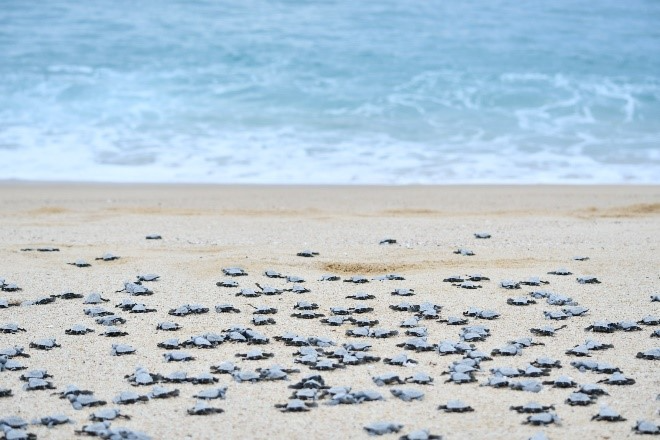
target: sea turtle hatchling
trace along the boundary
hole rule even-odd
[[[319,255],[319,252],[308,250],[304,250],[302,251],[297,253],[296,256],[303,257],[311,258]]]
[[[151,282],[156,281],[160,279],[160,275],[152,273],[148,273],[146,274],[140,274],[136,276],[137,280],[136,283],[147,282]]]
[[[131,417],[127,415],[122,414],[120,409],[114,408],[104,408],[94,412],[89,416],[90,420],[95,421],[105,421],[114,420],[118,418],[129,420]]]
[[[192,397],[199,399],[206,400],[221,399],[225,399],[227,390],[226,386],[221,387],[209,388],[200,391]]]
[[[178,389],[174,389],[163,387],[156,384],[152,389],[152,391],[147,395],[151,399],[162,399],[175,397],[179,396],[180,393]]]
[[[306,412],[310,410],[310,408],[318,406],[318,404],[312,401],[306,401],[299,399],[290,399],[287,403],[283,404],[275,404],[274,407],[280,409],[281,412]]]
[[[175,316],[185,316],[191,314],[202,314],[206,313],[210,310],[202,305],[196,304],[185,304],[177,308],[169,310],[168,314]]]
[[[402,384],[406,382],[400,378],[398,374],[390,372],[371,377],[373,381],[376,385],[381,386],[395,384]]]
[[[56,339],[52,338],[42,338],[44,339],[39,339],[31,342],[29,346],[36,349],[48,351],[62,346],[56,342]]]
[[[248,351],[247,353],[238,353],[234,356],[241,358],[245,360],[261,360],[270,358],[274,357],[274,353],[267,353],[262,350],[258,349]]]
[[[660,435],[660,425],[647,420],[641,420],[636,422],[636,424],[633,428],[633,431],[638,434]]]
[[[469,405],[460,400],[449,400],[446,404],[438,406],[437,410],[442,410],[449,413],[456,412],[454,413],[472,412],[475,410]]]
[[[279,272],[274,270],[269,270],[271,269],[264,271],[264,275],[269,278],[273,278],[275,279],[282,278],[286,278],[286,276]]]
[[[94,332],[94,329],[92,329],[84,325],[80,324],[76,324],[65,330],[65,334],[70,335],[84,335],[88,333]]]
[[[56,389],[52,382],[43,379],[35,378],[29,378],[26,383],[23,387],[24,390],[29,391],[37,390]]]
[[[577,282],[580,284],[599,284],[602,282],[598,280],[596,276],[581,276],[576,278]]]
[[[83,259],[77,259],[76,261],[68,263],[67,264],[82,268],[91,266],[92,265]]]
[[[84,301],[83,300],[83,304],[100,304],[104,302],[108,302],[109,300],[105,298],[102,297],[100,293],[96,292],[91,292],[93,293],[88,294]]]
[[[112,261],[120,259],[120,257],[111,253],[106,253],[99,257],[95,258],[95,260],[108,261]]]
[[[548,272],[548,274],[555,275],[565,276],[572,275],[572,271],[571,273],[567,268],[562,268],[559,268],[553,271]]]
[[[654,349],[650,349],[643,352],[638,352],[636,356],[637,358],[649,360],[660,360],[660,348],[652,348]]]
[[[69,417],[63,414],[54,414],[50,416],[41,417],[37,419],[32,421],[32,425],[40,425],[45,426],[50,428],[59,425],[74,423]]]
[[[339,276],[330,274],[324,274],[326,275],[322,275],[319,279],[319,281],[339,281],[341,278]]]
[[[545,385],[551,385],[556,388],[573,388],[577,386],[577,383],[573,379],[568,376],[562,375],[551,381],[547,381],[541,382]]]
[[[534,414],[528,416],[526,420],[523,424],[540,425],[559,424],[560,418],[556,414],[548,412],[544,412],[540,413]]]
[[[369,281],[369,279],[363,276],[354,276],[344,280],[344,282],[348,282],[358,284],[368,283]]]
[[[565,402],[566,403],[571,406],[585,406],[594,403],[594,397],[590,395],[578,392],[574,392],[569,395]]]
[[[520,283],[517,282],[512,280],[501,280],[499,284],[500,287],[506,289],[511,290],[520,289]]]
[[[99,333],[100,336],[113,337],[119,337],[128,335],[128,333],[123,331],[117,327],[115,326],[107,326],[104,332]]]
[[[465,248],[459,248],[452,252],[455,254],[457,254],[463,256],[474,256],[475,254],[472,250]]]
[[[392,395],[406,402],[416,401],[423,400],[425,393],[419,390],[411,388],[393,388],[389,391],[393,394]]]
[[[510,406],[510,410],[514,411],[521,414],[533,414],[547,412],[555,409],[553,405],[542,405],[536,402],[530,402],[526,404],[518,406]]]
[[[623,374],[618,372],[614,372],[609,378],[598,381],[598,383],[604,383],[610,385],[633,385],[636,381],[632,378],[627,377]]]
[[[442,440],[442,436],[431,434],[428,429],[422,429],[420,430],[413,431],[403,436],[399,437],[399,440]]]
[[[172,351],[163,354],[164,360],[167,362],[183,362],[195,360],[195,357],[184,351]]]
[[[114,356],[121,356],[125,355],[134,354],[136,351],[136,349],[129,345],[125,344],[112,344],[111,354]]]
[[[591,420],[602,421],[615,422],[623,421],[627,420],[623,417],[616,411],[606,405],[602,405],[599,411],[596,415],[592,416]]]
[[[181,329],[182,327],[177,323],[170,321],[165,321],[157,324],[157,330],[170,331],[176,331]]]
[[[122,405],[134,404],[140,402],[145,402],[149,401],[149,397],[146,395],[141,395],[137,393],[130,391],[124,391],[120,393],[120,394],[113,398],[113,403],[117,404]]]
[[[525,306],[533,304],[536,304],[536,301],[532,299],[525,297],[516,297],[512,298],[508,298],[507,300],[507,304],[509,305],[520,306]]]
[[[224,268],[222,269],[223,273],[227,276],[235,277],[240,276],[248,276],[247,272],[241,268],[237,267],[227,267],[229,268]]]
[[[234,288],[239,287],[239,283],[237,281],[233,280],[221,280],[223,281],[216,282],[216,285],[220,287]]]
[[[381,435],[393,433],[398,433],[404,426],[401,424],[389,422],[376,422],[370,424],[363,427],[369,435]]]
[[[240,313],[240,309],[237,308],[230,304],[224,303],[223,304],[219,304],[215,306],[215,309],[217,313]]]

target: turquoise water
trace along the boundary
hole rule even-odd
[[[64,180],[266,183],[620,183],[660,183],[660,1],[646,0],[588,2],[572,0],[545,2],[483,1],[259,1],[47,1],[0,0],[0,158],[4,164],[4,178]]]

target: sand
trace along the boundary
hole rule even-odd
[[[526,438],[541,430],[551,438],[632,439],[635,420],[659,421],[660,362],[635,358],[637,352],[660,346],[660,341],[649,337],[655,326],[638,332],[590,333],[583,329],[597,320],[638,320],[647,315],[660,315],[660,303],[651,303],[650,294],[660,292],[660,187],[627,186],[303,187],[55,184],[7,182],[0,184],[0,276],[23,287],[21,292],[0,292],[0,298],[15,302],[71,290],[84,294],[101,291],[110,310],[127,294],[114,292],[141,273],[158,273],[161,279],[148,285],[156,294],[135,299],[159,311],[136,315],[120,312],[129,321],[121,327],[130,335],[115,339],[97,335],[103,329],[83,313],[82,300],[58,300],[53,304],[0,309],[0,323],[17,322],[28,332],[0,335],[0,348],[21,344],[32,357],[16,358],[30,369],[46,368],[59,392],[69,383],[95,391],[96,396],[109,401],[121,391],[148,392],[150,388],[133,388],[124,377],[140,365],[161,374],[182,370],[192,375],[209,371],[210,365],[231,359],[247,370],[278,364],[302,369],[287,382],[235,383],[230,376],[218,375],[219,385],[228,386],[227,399],[210,402],[226,412],[209,416],[188,416],[185,411],[196,403],[192,395],[207,385],[177,384],[181,397],[120,407],[131,419],[112,422],[146,433],[155,438],[196,439],[369,438],[362,426],[381,420],[404,424],[401,433],[384,436],[391,439],[422,427],[449,439]],[[306,413],[281,413],[272,405],[286,402],[292,391],[287,387],[312,371],[293,362],[295,349],[275,341],[260,348],[276,354],[272,360],[240,361],[234,355],[254,347],[227,343],[210,350],[186,349],[198,359],[185,363],[165,363],[157,343],[173,336],[182,339],[206,332],[218,332],[235,324],[250,326],[251,304],[277,307],[276,325],[253,327],[271,338],[290,330],[304,336],[324,336],[340,343],[356,340],[343,334],[351,325],[336,327],[290,317],[294,303],[301,300],[316,302],[327,316],[330,306],[351,306],[357,302],[344,296],[360,291],[374,294],[372,317],[380,320],[378,327],[401,331],[397,337],[370,340],[373,355],[388,357],[405,351],[395,345],[408,339],[398,324],[412,314],[392,311],[389,303],[430,301],[444,306],[440,316],[459,315],[470,306],[497,310],[502,316],[494,321],[469,320],[489,327],[492,336],[475,346],[486,353],[514,338],[529,336],[531,326],[567,324],[555,337],[534,337],[547,345],[525,348],[522,355],[483,362],[475,384],[444,383],[447,366],[461,356],[440,356],[437,352],[406,353],[420,363],[410,368],[390,366],[380,362],[321,373],[329,385],[380,391],[386,400],[355,405],[328,406],[323,403]],[[560,359],[564,367],[542,381],[566,374],[579,383],[593,383],[608,376],[573,369],[565,351],[589,338],[615,345],[613,349],[593,353],[591,359],[616,365],[637,382],[631,386],[605,386],[610,393],[588,407],[568,406],[563,402],[571,391],[545,386],[539,394],[480,386],[489,377],[488,369],[499,366],[522,367],[543,354]],[[74,410],[69,403],[46,391],[22,391],[21,372],[0,372],[0,387],[12,388],[15,397],[0,399],[0,418],[15,414],[28,420],[56,413],[67,414],[77,423],[53,428],[29,427],[40,438],[65,439],[87,422],[92,409]],[[559,323],[544,319],[542,312],[561,308],[540,302],[524,308],[506,305],[506,298],[526,295],[533,287],[512,291],[497,287],[503,279],[522,280],[537,275],[551,283],[541,288],[568,295],[591,312]],[[266,268],[304,277],[311,292],[250,299],[234,296],[239,289],[217,287],[215,283],[226,278],[220,269],[239,265],[250,274],[237,280],[246,288],[257,282],[274,286],[291,285],[262,276]],[[390,394],[391,386],[376,387],[370,376],[392,371],[406,377],[420,370],[436,378],[433,386],[405,385],[426,392],[423,401],[405,403]],[[555,406],[561,426],[536,427],[522,424],[526,417],[508,409],[532,401]],[[378,276],[394,272],[405,276],[405,281],[374,281],[363,285],[317,281],[322,274]],[[476,273],[491,277],[477,290],[460,289],[442,281],[447,275]],[[431,343],[446,339],[457,340],[460,328],[433,321],[425,321]],[[166,315],[168,310],[186,303],[201,303],[212,310],[207,314],[177,318]],[[437,410],[437,406],[457,397],[474,407],[473,413],[449,414]],[[604,402],[628,420],[617,423],[590,421]],[[63,347],[48,351],[27,348],[32,340],[54,336]],[[134,345],[136,354],[119,357],[110,356],[111,343]],[[85,336],[68,336],[63,331],[77,322],[97,330]],[[177,333],[156,331],[156,323],[172,319],[184,327]],[[241,314],[215,314],[214,305],[229,302],[241,309]],[[596,275],[602,284],[580,285],[575,280],[578,275]],[[20,248],[54,245],[60,252],[20,252]],[[401,298],[389,294],[394,288],[413,288],[416,296]],[[107,251],[122,257],[115,262],[94,261]],[[572,270],[573,276],[546,275],[561,266]],[[314,259],[295,256],[304,248],[320,252]],[[471,248],[477,255],[470,257],[453,254],[458,247]],[[65,264],[83,258],[93,265],[82,269]],[[473,232],[490,231],[492,239],[475,240]],[[381,238],[396,238],[395,245],[378,245]],[[162,234],[163,240],[144,240],[151,233]],[[575,255],[589,256],[588,261],[573,261]]]

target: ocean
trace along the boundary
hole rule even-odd
[[[660,183],[660,2],[653,0],[550,1],[348,0],[177,0],[51,0],[44,2],[0,0],[0,161],[3,165],[2,179],[69,181],[303,184],[626,183]]]

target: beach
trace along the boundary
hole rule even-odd
[[[111,422],[157,438],[190,439],[369,438],[364,426],[377,421],[399,422],[402,431],[382,438],[395,438],[421,428],[448,439],[526,439],[541,430],[551,439],[636,439],[633,428],[638,419],[659,423],[660,361],[636,358],[637,353],[660,346],[660,340],[649,337],[658,326],[641,325],[641,331],[597,333],[584,330],[596,321],[638,321],[648,315],[660,316],[660,302],[651,302],[650,295],[660,293],[660,186],[293,186],[81,184],[0,182],[0,277],[21,287],[21,291],[0,293],[10,304],[71,291],[85,295],[96,291],[109,301],[100,305],[127,318],[119,327],[129,334],[118,338],[100,337],[103,327],[83,313],[83,299],[58,299],[50,304],[0,308],[0,324],[15,322],[27,331],[0,335],[0,349],[22,345],[30,358],[14,357],[28,370],[0,372],[0,388],[10,388],[14,396],[0,398],[0,418],[17,415],[28,421],[60,412],[76,423],[57,427],[28,426],[40,438],[66,439],[89,422],[89,415],[99,408],[73,409],[69,401],[52,394],[71,384],[90,391],[132,418]],[[486,354],[516,338],[529,337],[542,344],[522,349],[520,355],[483,360],[472,384],[445,383],[447,367],[463,355],[441,356],[437,351],[415,352],[396,346],[410,338],[399,324],[415,313],[394,311],[388,306],[402,302],[441,304],[440,317],[460,316],[471,306],[500,313],[494,320],[469,318],[469,324],[487,326],[491,336],[473,344]],[[545,382],[567,374],[578,384],[595,383],[610,376],[573,368],[570,362],[587,359],[612,364],[636,382],[632,385],[603,385],[609,394],[584,407],[564,403],[573,390],[546,385],[537,393],[483,386],[494,367],[523,367],[542,356],[558,359],[563,367],[537,379]],[[147,394],[152,387],[133,387],[126,378],[140,366],[160,375],[182,370],[191,375],[210,372],[210,366],[230,360],[246,371],[278,365],[301,370],[286,381],[235,382],[230,375],[217,374],[216,385],[162,384],[180,390],[179,397],[115,406],[111,400],[123,390]],[[404,352],[419,363],[408,367],[388,365],[381,361],[318,372],[294,362],[298,348],[273,339],[286,333],[329,338],[338,345],[355,340],[372,344],[369,353],[385,359]],[[287,388],[307,375],[319,373],[328,385],[378,391],[385,400],[349,405],[327,405],[327,395],[306,413],[285,413],[273,406],[287,402],[294,389]],[[189,362],[165,362],[159,341],[221,331],[234,325],[250,326],[271,340],[262,346],[225,342],[212,349],[181,348],[196,358]],[[378,319],[376,327],[400,332],[391,338],[351,337],[344,333],[354,325],[329,326],[316,319],[290,317],[298,300],[318,303],[318,312],[330,317],[330,307],[351,307],[363,303],[375,309],[358,317]],[[525,296],[537,289],[564,294],[589,312],[560,321],[546,319],[542,312],[562,310],[540,298],[528,306],[509,306],[506,299]],[[127,296],[122,284],[148,272],[161,277],[146,284],[155,294],[133,298],[158,312],[131,315],[114,307]],[[256,283],[289,289],[293,283],[263,276],[266,269],[302,277],[309,292],[247,298],[235,295],[243,288],[256,289]],[[533,401],[552,406],[561,423],[541,427],[523,424],[527,417],[508,408]],[[226,398],[208,402],[225,412],[206,416],[187,415],[199,390],[226,385]],[[403,379],[421,371],[435,378],[432,385],[409,384],[377,386],[371,377],[388,372],[398,373]],[[428,342],[458,341],[461,328],[431,319],[418,322],[428,329]],[[55,390],[24,391],[20,375],[35,369],[47,369]],[[614,346],[610,349],[590,352],[590,358],[578,358],[564,353],[589,338]],[[274,325],[254,326],[251,322],[253,306],[277,307]],[[475,289],[464,289],[442,279],[479,273],[488,278]],[[537,276],[548,285],[508,290],[499,286],[502,280],[520,281]],[[391,388],[412,388],[425,392],[423,400],[404,402],[390,393]],[[234,278],[239,288],[217,287],[229,267],[241,267],[249,275]],[[202,304],[209,313],[177,317],[166,313],[184,304]],[[449,414],[436,408],[452,399],[464,400],[475,411]],[[590,420],[605,403],[627,420],[619,422]],[[234,356],[258,347],[274,357],[250,362]],[[61,347],[46,352],[28,346],[39,338],[55,338]],[[551,337],[533,336],[528,329],[547,325],[564,328]],[[124,356],[111,356],[111,345],[130,344],[137,352]],[[96,330],[76,337],[64,331],[78,322]],[[157,323],[170,320],[183,326],[177,333],[156,330]],[[232,303],[241,313],[216,313],[215,304]],[[359,291],[373,294],[376,298],[360,302],[346,297]],[[576,277],[594,275],[601,284],[578,284]],[[343,282],[353,276],[365,276],[370,282],[362,284]],[[95,261],[108,251],[121,257],[114,261]],[[374,280],[385,274],[400,274],[405,280]],[[398,297],[393,290],[414,289],[414,296]],[[305,249],[319,253],[308,259],[295,255]],[[318,281],[325,274],[339,275],[341,281]],[[572,272],[566,276],[547,274],[562,267]],[[453,253],[461,247],[475,252],[472,257]],[[57,252],[20,251],[45,247],[58,248]],[[91,267],[68,265],[83,258]],[[488,232],[492,238],[476,239],[477,232]],[[148,234],[161,234],[161,240],[145,240]],[[378,244],[385,238],[396,239],[396,244]]]

